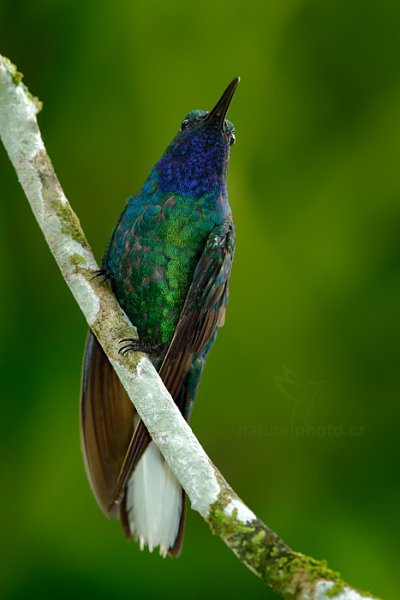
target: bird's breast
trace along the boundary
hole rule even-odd
[[[222,211],[212,210],[200,201],[188,202],[186,198],[172,195],[162,201],[141,203],[134,199],[127,207],[120,220],[111,242],[107,258],[107,265],[113,277],[113,287],[118,300],[130,319],[138,329],[139,336],[153,345],[166,344],[172,339],[192,278],[195,267],[204,247],[207,237],[215,226],[219,224],[223,216]]]

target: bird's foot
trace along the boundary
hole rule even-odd
[[[124,355],[128,352],[132,351],[136,351],[145,353],[149,354],[155,349],[152,345],[142,340],[137,339],[133,338],[128,338],[120,340],[120,344],[128,343],[121,347],[118,352],[123,355]]]
[[[111,274],[107,269],[102,268],[100,269],[95,271],[93,276],[92,279],[102,278],[100,282],[102,284],[112,279],[112,275]]]

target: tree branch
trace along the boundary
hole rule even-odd
[[[98,339],[151,435],[188,495],[193,509],[199,512],[215,534],[219,535],[243,563],[284,599],[319,600],[359,600],[373,597],[354,590],[322,562],[293,551],[245,505],[230,487],[208,457],[179,411],[147,356],[140,353],[118,354],[118,342],[124,338],[137,337],[137,333],[120,307],[108,286],[102,284],[93,276],[98,267],[78,220],[63,192],[43,143],[36,118],[42,106],[21,82],[22,76],[9,60],[0,56],[0,135],[36,218],[65,280],[81,309],[89,326]]]

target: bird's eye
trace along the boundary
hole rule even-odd
[[[230,135],[230,137],[229,141],[230,145],[233,145],[236,141],[236,136],[234,132],[233,131]]]
[[[184,119],[181,124],[181,130],[183,130],[187,128],[190,122],[189,119]]]

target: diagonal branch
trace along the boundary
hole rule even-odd
[[[36,218],[65,280],[81,309],[91,329],[98,339],[150,433],[188,495],[193,509],[199,512],[215,534],[219,535],[240,560],[283,598],[307,600],[359,600],[373,597],[354,590],[340,579],[339,575],[328,568],[325,563],[293,551],[245,505],[230,487],[208,457],[179,411],[147,356],[138,352],[122,356],[118,354],[118,341],[124,338],[137,337],[137,333],[120,307],[110,289],[93,276],[98,267],[78,220],[63,192],[43,143],[36,118],[42,106],[21,82],[22,76],[9,60],[0,56],[0,135]]]

